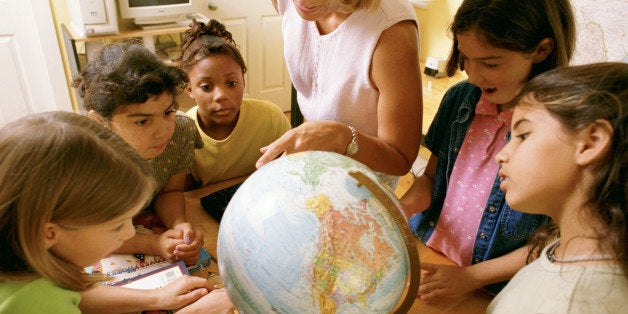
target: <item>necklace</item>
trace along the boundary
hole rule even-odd
[[[549,247],[547,251],[546,255],[549,261],[553,263],[569,263],[587,261],[601,261],[616,260],[615,256],[611,254],[601,254],[589,255],[573,256],[562,259],[557,258],[554,254],[554,250],[558,245],[560,241],[557,241]]]

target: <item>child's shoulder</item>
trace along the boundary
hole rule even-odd
[[[184,113],[181,111],[177,111],[178,115],[179,114],[183,113],[184,114],[188,117],[192,119],[194,119],[196,116],[199,108],[197,104],[189,109]]]
[[[196,128],[196,123],[192,116],[196,116],[196,107],[193,108],[188,111],[189,112],[176,111],[175,118],[175,124],[177,128],[188,130],[195,130]]]
[[[279,109],[279,106],[272,102],[268,100],[259,99],[247,98],[243,98],[242,102],[242,106],[257,106],[263,108],[275,108]]]
[[[279,106],[272,102],[268,100],[264,100],[248,98],[243,98],[242,104],[241,106],[241,110],[248,110],[252,112],[268,112],[272,114],[278,115],[279,114],[283,115],[283,112]]]
[[[244,98],[240,109],[241,113],[240,117],[242,122],[248,125],[257,125],[266,128],[271,127],[282,134],[291,128],[290,122],[286,115],[280,107],[271,101],[247,98]]]
[[[198,149],[203,147],[203,143],[197,126],[196,120],[192,118],[192,116],[196,117],[196,112],[195,107],[186,113],[180,111],[176,111],[175,120],[175,131],[172,140],[176,142],[186,142]],[[193,109],[194,113],[190,113]]]
[[[178,110],[175,113],[175,117],[178,123],[193,123],[194,121],[192,118],[192,113],[196,113],[196,111],[198,108],[198,106],[196,106],[185,112]]]
[[[478,91],[481,92],[481,89],[467,80],[465,79],[449,87],[446,93],[448,94],[453,93],[462,94],[466,94]]]
[[[16,282],[4,282],[0,283],[0,309],[5,310],[9,313],[28,313],[44,308],[51,313],[80,313],[77,305],[80,300],[80,293],[70,290],[64,289],[55,284],[51,281],[43,278],[39,278],[30,281]]]
[[[444,95],[442,99],[442,103],[460,104],[471,97],[473,99],[479,99],[481,95],[482,91],[481,89],[467,80],[464,80],[457,83],[449,88]]]

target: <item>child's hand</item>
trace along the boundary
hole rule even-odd
[[[191,244],[195,237],[194,230],[191,224],[187,222],[182,222],[184,223],[178,223],[173,226],[172,229],[173,230],[178,232],[181,239],[183,239],[185,244]]]
[[[179,232],[172,230],[168,230],[163,233],[159,235],[159,239],[156,250],[158,252],[157,256],[158,255],[164,258],[169,262],[175,262],[179,260],[175,254],[176,249],[177,245],[183,244],[184,242],[179,235]]]
[[[171,310],[180,308],[189,304],[208,294],[211,289],[207,280],[201,277],[187,276],[182,276],[166,286],[160,289],[152,290],[154,294],[154,300],[157,300],[156,308],[164,310]]]
[[[173,230],[177,232],[180,236],[183,241],[183,243],[178,244],[173,251],[173,255],[179,260],[183,260],[186,265],[194,265],[197,261],[200,254],[200,250],[204,243],[202,232],[199,230],[194,230],[190,223],[181,223],[174,226]]]
[[[428,263],[421,263],[421,277],[418,295],[420,299],[426,302],[432,302],[447,298],[457,298],[474,290],[480,288],[466,267],[432,264]]]
[[[233,313],[234,307],[232,303],[227,294],[226,289],[222,288],[222,289],[215,290],[204,296],[193,303],[183,308],[179,311],[176,312],[179,314],[202,313],[204,314],[207,313],[209,314],[216,313]]]

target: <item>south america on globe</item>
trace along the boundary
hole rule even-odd
[[[419,259],[413,236],[401,212],[399,202],[389,188],[366,166],[348,157],[330,152],[311,151],[292,154],[277,159],[254,172],[241,186],[231,200],[221,221],[218,238],[218,264],[221,278],[231,299],[239,313],[404,313],[410,308],[417,294],[419,281]]]

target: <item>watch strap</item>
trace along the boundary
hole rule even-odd
[[[353,126],[347,125],[351,132],[351,139],[349,143],[347,144],[345,156],[351,156],[357,153],[359,148],[358,144],[357,131]]]

